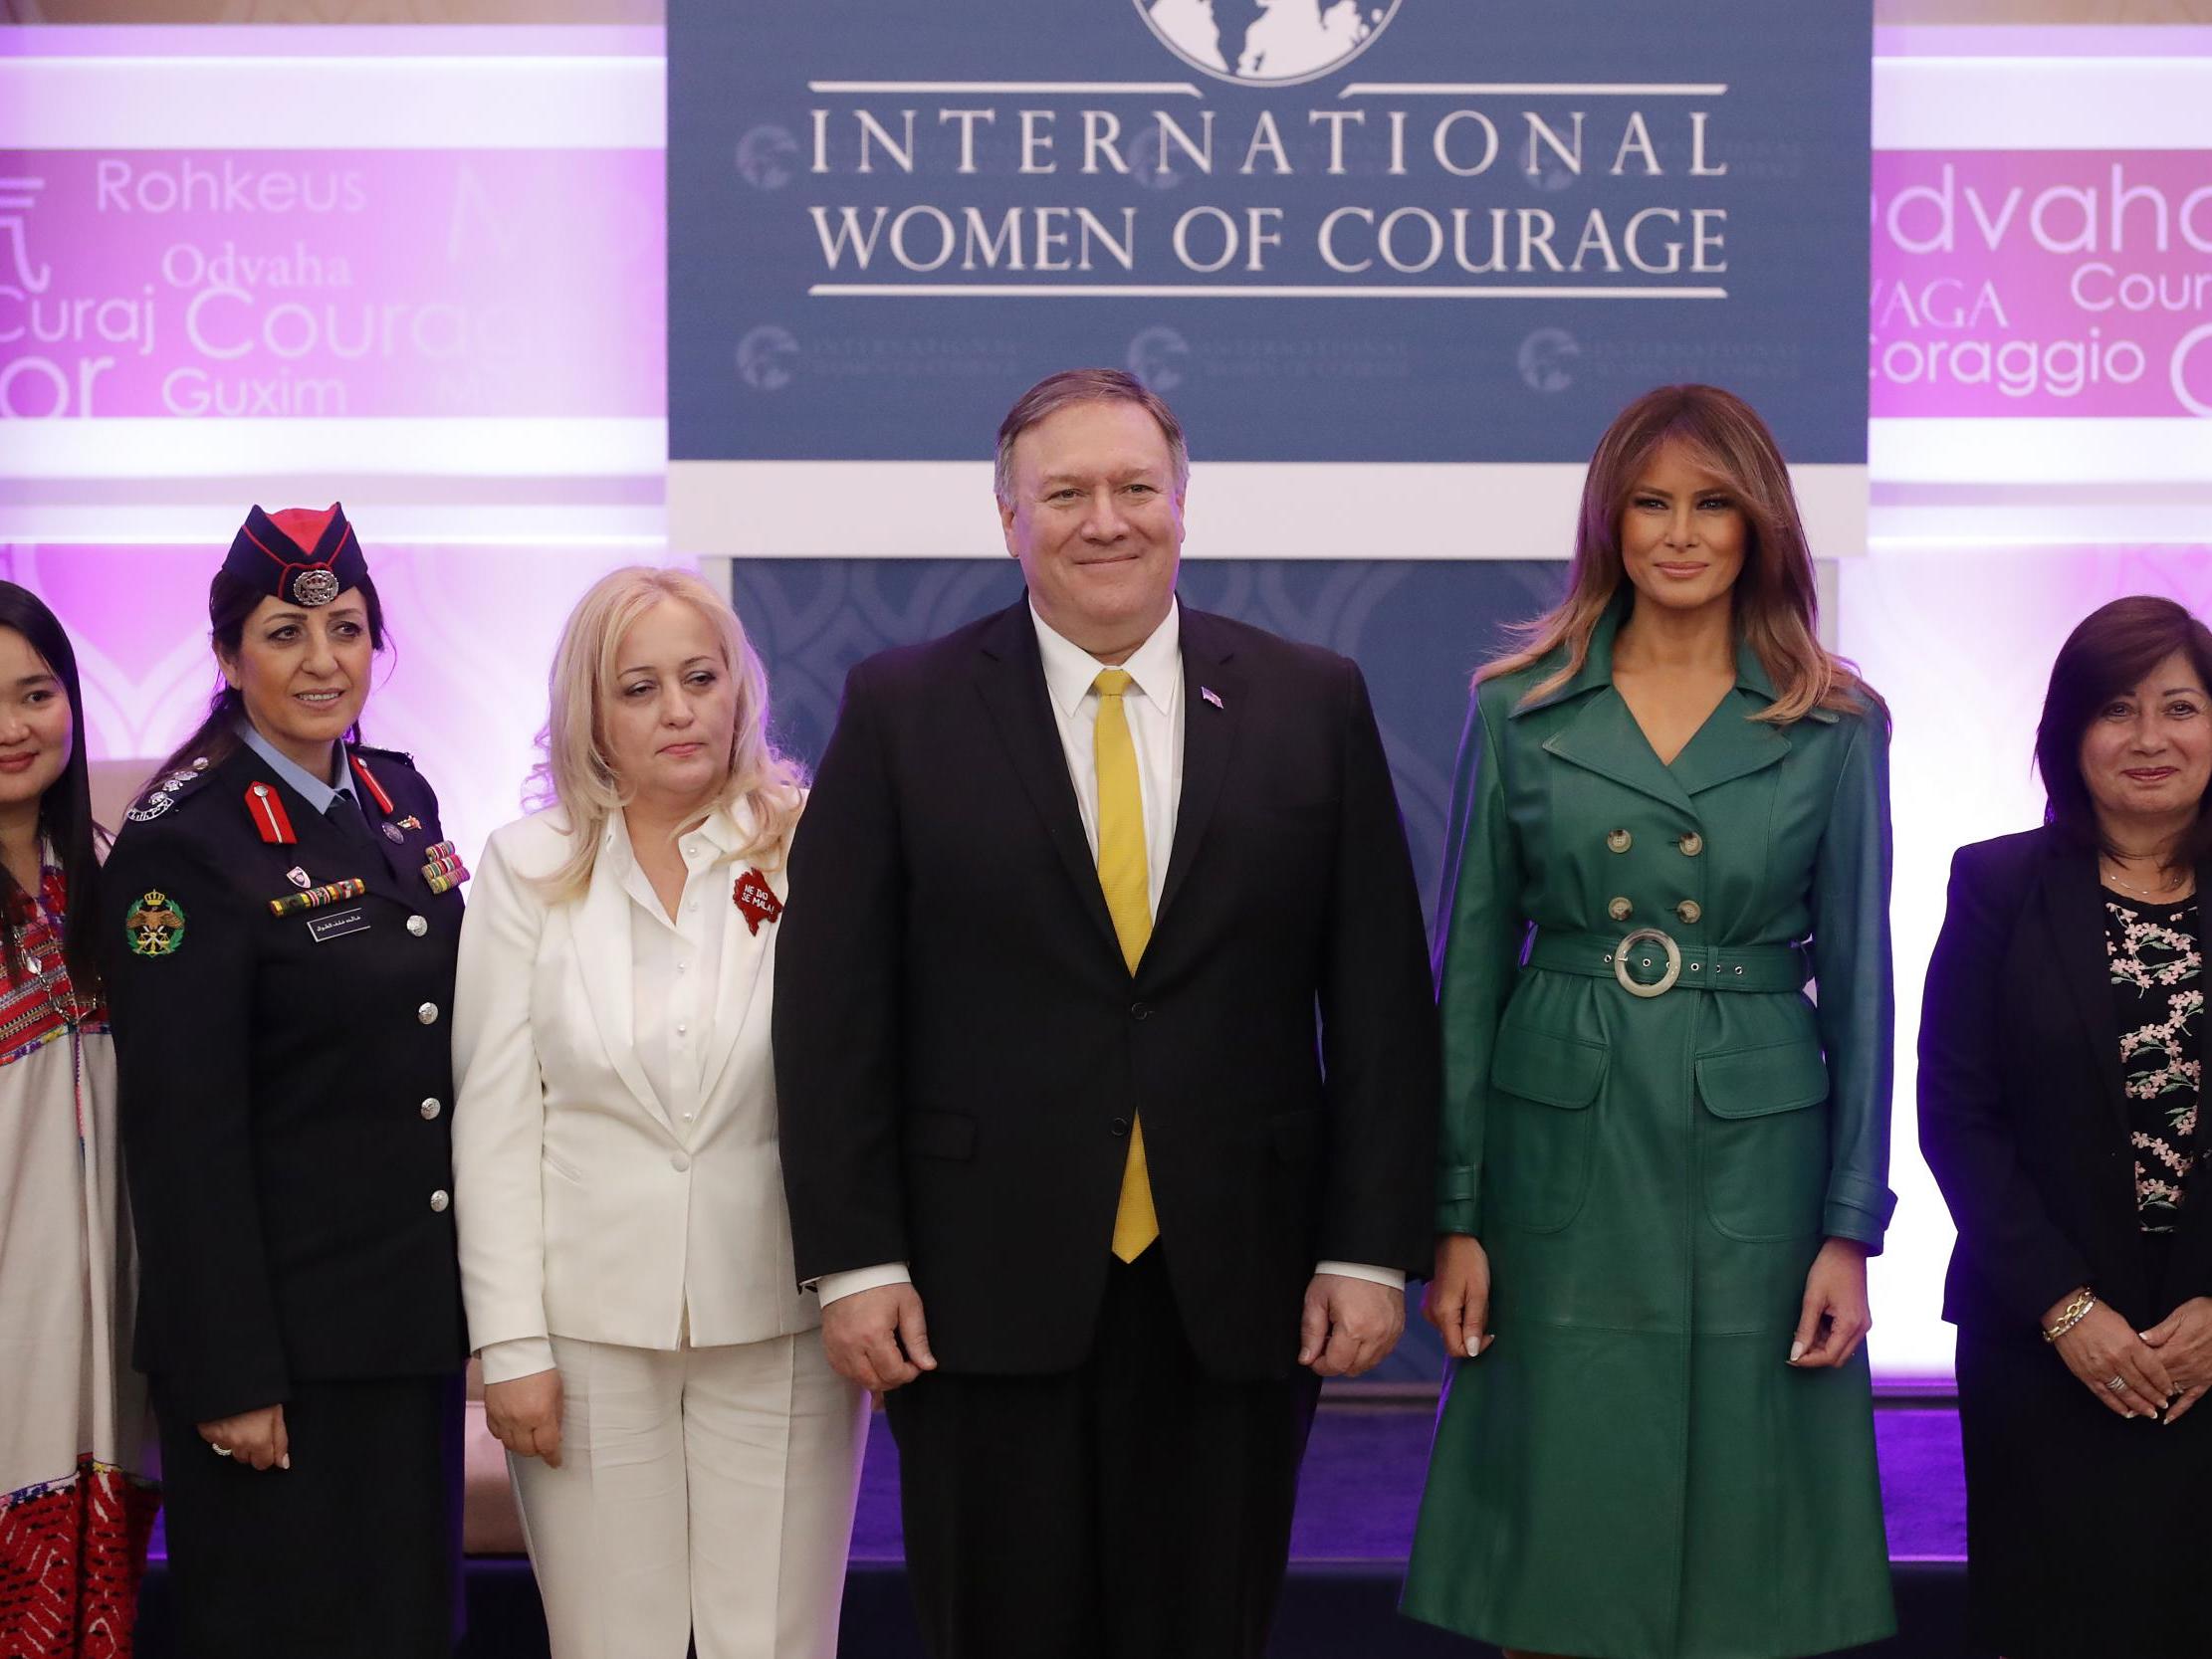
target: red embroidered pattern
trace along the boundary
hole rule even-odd
[[[13,921],[26,965],[24,977],[0,979],[0,1066],[19,1059],[62,1033],[72,1022],[101,1028],[106,1022],[105,1010],[97,1004],[81,1011],[76,1009],[74,990],[63,954],[60,920],[66,909],[66,887],[61,871],[49,866],[43,873],[41,903],[35,906],[23,900]]]
[[[0,1650],[10,1659],[129,1659],[136,1600],[158,1499],[156,1491],[87,1457],[75,1476],[0,1498]]]

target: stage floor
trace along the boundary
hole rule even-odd
[[[1331,1400],[1318,1413],[1303,1472],[1291,1554],[1300,1562],[1404,1561],[1409,1552],[1430,1445],[1433,1406],[1411,1402],[1359,1404]],[[1909,1561],[1964,1560],[1965,1551],[1964,1497],[1956,1411],[1948,1401],[1880,1401],[1875,1414],[1891,1559]],[[872,1425],[852,1554],[856,1561],[896,1561],[903,1557],[897,1500],[897,1452],[880,1412]]]
[[[1406,1620],[1394,1610],[1426,1467],[1433,1407],[1422,1401],[1369,1402],[1332,1399],[1322,1405],[1304,1466],[1290,1570],[1269,1651],[1272,1659],[1494,1659],[1493,1650]],[[1852,1653],[1847,1659],[1984,1659],[1964,1639],[1964,1501],[1956,1411],[1946,1399],[1912,1398],[1880,1401],[1876,1419],[1900,1631],[1896,1639]],[[903,1572],[895,1446],[880,1413],[872,1421],[846,1593],[839,1659],[927,1659],[914,1628]],[[469,1635],[457,1659],[548,1659],[545,1629],[527,1559],[479,1556],[468,1564]],[[166,1573],[157,1535],[139,1633],[138,1659],[175,1659],[168,1618]]]

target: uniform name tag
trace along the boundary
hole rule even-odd
[[[308,930],[316,942],[323,942],[332,938],[367,930],[370,926],[362,909],[356,908],[323,917],[310,917],[307,922]]]

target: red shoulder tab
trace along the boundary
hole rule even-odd
[[[394,803],[376,779],[364,760],[357,753],[350,756],[350,763],[356,775],[369,791],[384,816],[390,817],[394,811]]]
[[[257,781],[248,785],[244,798],[251,819],[265,844],[295,844],[297,837],[282,799],[276,788],[265,782]]]

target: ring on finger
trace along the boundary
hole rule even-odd
[[[2128,1385],[2124,1377],[2115,1375],[2104,1384],[2107,1388],[2114,1391],[2126,1391]]]
[[[233,1448],[211,1443],[211,1449],[216,1456],[223,1458],[231,1458],[234,1454]]]

